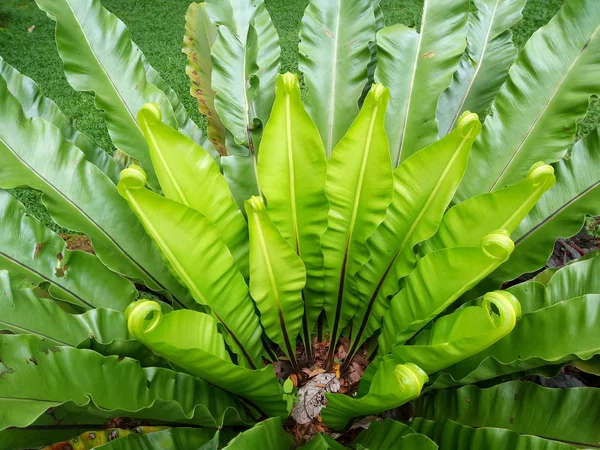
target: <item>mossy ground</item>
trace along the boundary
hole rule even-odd
[[[103,113],[95,109],[92,96],[74,91],[67,83],[53,39],[54,25],[36,6],[34,0],[0,0],[0,55],[21,72],[37,81],[44,93],[55,101],[66,115],[98,144],[111,153],[114,149],[109,138],[103,118]],[[164,79],[175,89],[192,118],[199,123],[203,123],[194,100],[189,94],[189,86],[185,71],[185,57],[181,52],[181,43],[184,30],[184,14],[191,0],[102,0],[103,4],[126,23],[135,41]],[[282,71],[296,71],[298,35],[301,17],[308,0],[265,0],[279,33],[282,50]],[[546,23],[563,4],[565,0],[529,0],[524,12],[524,19],[514,28],[514,40],[521,47],[535,30]],[[423,0],[381,0],[388,25],[400,22],[410,26],[418,26]],[[56,231],[66,231],[52,222],[40,200],[40,193],[23,189],[16,192],[28,211]],[[580,134],[585,134],[600,122],[600,107],[595,102],[587,119],[580,128]]]

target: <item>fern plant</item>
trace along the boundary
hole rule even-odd
[[[116,149],[113,159],[73,125],[35,83],[0,59],[0,188],[26,187],[39,190],[52,218],[60,225],[89,236],[95,254],[69,250],[63,239],[24,212],[24,208],[8,191],[0,191],[0,435],[0,449],[36,448],[62,441],[51,448],[147,449],[237,448],[378,449],[434,449],[497,448],[564,449],[598,443],[598,389],[590,387],[552,389],[524,380],[533,375],[553,376],[567,366],[590,376],[598,373],[600,287],[596,254],[504,289],[503,283],[543,268],[557,238],[576,234],[588,214],[599,214],[600,138],[598,128],[569,148],[590,99],[600,89],[600,4],[595,0],[571,0],[517,53],[509,29],[519,20],[526,0],[426,0],[419,31],[400,24],[385,26],[379,0],[310,0],[300,26],[299,65],[306,93],[294,73],[279,74],[278,37],[263,0],[209,0],[189,6],[183,47],[193,94],[206,121],[206,134],[190,119],[180,101],[131,40],[125,25],[95,0],[35,0],[56,24],[56,41],[68,81],[77,90],[93,93]],[[381,414],[413,401],[410,424],[390,419],[374,421],[366,432],[344,434],[354,419]],[[357,387],[346,379],[356,356],[370,361]],[[286,431],[330,429],[307,443],[297,442]],[[308,388],[326,398],[307,407]],[[289,377],[275,374],[282,361],[290,363]],[[347,392],[336,392],[342,379]]]

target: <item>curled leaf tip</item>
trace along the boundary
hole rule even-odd
[[[547,189],[553,185],[555,181],[554,168],[551,166],[542,162],[538,162],[532,166],[527,175],[527,179],[534,187],[538,187],[542,186]]]
[[[509,309],[514,313],[515,319],[520,317],[522,313],[521,305],[517,298],[513,295],[507,291],[497,290],[498,291],[489,292],[484,295],[484,305],[495,304],[501,314]]]
[[[154,103],[145,103],[139,111],[138,114],[138,120],[143,118],[147,120],[149,119],[151,120],[160,122],[162,119],[162,113],[158,105]]]
[[[146,173],[144,172],[142,168],[136,165],[132,165],[127,168],[121,171],[119,184],[125,188],[130,189],[136,189],[144,187],[146,185],[147,181]]]
[[[379,103],[382,101],[387,90],[382,84],[374,84],[371,88],[370,92],[372,96],[375,103]]]
[[[415,397],[420,392],[423,386],[429,379],[427,374],[418,366],[412,363],[408,363],[406,364],[399,364],[395,366],[394,373],[400,384],[407,389],[415,389]]]
[[[477,114],[469,111],[464,112],[459,119],[458,126],[461,132],[461,135],[466,138],[474,138],[478,136],[481,131],[482,127],[481,123]]]
[[[253,196],[245,202],[247,202],[247,203],[254,212],[259,212],[265,210],[265,204],[263,198],[259,196]]]
[[[152,331],[159,325],[162,319],[162,313],[160,305],[157,302],[145,300],[132,303],[128,309],[127,322],[129,332],[138,340],[143,340],[144,334]]]
[[[299,85],[297,75],[293,74],[289,72],[285,72],[287,73],[280,75],[284,89],[284,92],[289,95],[297,89]]]
[[[504,230],[499,230],[486,235],[482,240],[482,248],[487,255],[496,259],[506,260],[510,256],[514,249],[514,242],[509,238],[509,233]]]

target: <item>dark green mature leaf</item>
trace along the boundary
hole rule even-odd
[[[180,203],[165,198],[145,188],[146,182],[145,172],[137,166],[133,165],[121,172],[118,189],[158,247],[171,272],[189,289],[191,294],[198,304],[207,305],[226,330],[226,338],[233,351],[240,356],[240,363],[253,368],[260,366],[262,353],[261,330],[246,283],[216,226],[201,213]],[[174,229],[183,229],[185,233],[173,233]]]
[[[456,198],[461,201],[480,193],[496,190],[519,181],[536,161],[554,162],[560,159],[566,152],[573,139],[577,123],[586,113],[590,95],[600,92],[600,79],[597,75],[600,64],[600,3],[595,0],[576,0],[567,2],[550,22],[535,33],[521,52],[515,64],[511,69],[509,78],[495,100],[481,136],[474,146],[470,164]]]
[[[59,128],[64,138],[72,143],[82,151],[87,159],[104,173],[116,184],[121,167],[114,161],[106,151],[98,147],[84,134],[77,130],[63,114],[53,101],[43,95],[38,86],[33,80],[23,75],[0,57],[0,76],[5,79],[9,91],[20,103],[28,118],[39,117]]]
[[[443,93],[438,104],[437,117],[441,136],[451,131],[461,114],[468,110],[476,113],[483,119],[499,90],[507,78],[509,69],[516,59],[518,52],[512,41],[511,27],[521,20],[526,0],[475,0],[473,10],[469,13],[466,51],[463,55],[450,87]]]
[[[436,444],[424,435],[418,434],[409,426],[391,419],[385,419],[381,422],[375,421],[371,423],[368,429],[360,433],[358,437],[353,442],[353,447],[371,450],[387,450],[391,449],[406,450],[435,450],[438,448]]]
[[[450,420],[431,421],[419,418],[415,418],[411,423],[411,427],[417,432],[427,435],[431,439],[443,450],[488,449],[517,450],[573,450],[573,447],[565,443],[547,440],[534,436],[528,436],[520,435],[512,431],[498,428],[484,428],[476,429],[458,424]]]
[[[505,230],[512,234],[544,193],[551,189],[555,182],[554,170],[552,166],[537,162],[531,169],[524,180],[506,188],[473,197],[451,208],[445,215],[436,234],[421,247],[420,252],[424,254],[443,248],[477,246],[484,236],[496,230]]]
[[[467,386],[457,389],[436,391],[433,395],[423,396],[415,402],[415,416],[433,420],[447,418],[461,424],[476,427],[490,427],[505,428],[520,433],[534,435],[545,438],[592,446],[600,441],[600,428],[596,425],[600,412],[600,389],[590,388],[548,389],[529,382],[513,381],[484,389],[474,386]]]
[[[115,186],[100,170],[86,160],[84,154],[69,141],[64,140],[58,128],[39,118],[27,119],[16,98],[9,93],[4,79],[0,77],[0,154],[2,161],[0,168],[0,187],[11,188],[25,185],[40,190],[44,193],[42,199],[53,218],[58,224],[73,230],[84,232],[90,237],[96,254],[102,263],[114,271],[144,283],[153,290],[168,291],[182,304],[194,304],[187,292],[166,270],[158,252],[125,202],[119,195]],[[116,215],[120,220],[113,220]]]
[[[569,237],[575,234],[581,229],[586,214],[596,215],[600,214],[600,128],[595,130],[582,140],[576,143],[570,156],[563,159],[554,165],[556,176],[556,185],[544,195],[511,236],[515,241],[515,251],[508,262],[499,268],[488,278],[486,286],[499,285],[501,282],[511,280],[523,273],[532,272],[544,266],[553,249],[557,237]]]
[[[190,94],[197,99],[199,111],[207,118],[207,135],[213,145],[220,155],[228,155],[225,146],[225,128],[215,108],[215,93],[211,86],[212,74],[211,48],[218,35],[218,27],[211,22],[204,3],[198,3],[192,2],[187,10],[185,32],[183,43],[183,51],[187,56],[186,72],[191,81]]]
[[[22,427],[28,426],[49,408],[69,403],[81,406],[92,405],[96,408],[95,412],[114,415],[185,423],[218,428],[224,424],[234,425],[251,422],[251,418],[240,403],[228,394],[205,382],[188,375],[158,368],[142,369],[137,361],[114,357],[104,357],[92,351],[63,347],[44,351],[40,350],[41,339],[33,336],[0,335],[0,354],[2,374],[0,381],[0,430],[11,426]]]
[[[328,227],[322,238],[321,244],[324,256],[325,278],[325,296],[324,307],[331,332],[331,342],[328,363],[332,362],[333,352],[340,334],[354,315],[359,304],[359,297],[346,286],[353,281],[352,275],[356,273],[369,258],[366,241],[384,219],[386,211],[392,200],[393,188],[392,171],[388,148],[388,142],[384,129],[384,120],[389,91],[381,85],[374,85],[368,95],[358,116],[347,133],[337,145],[328,163],[325,186],[325,194],[329,202]]]
[[[436,374],[431,376],[432,388],[438,389],[450,386],[468,384],[540,367],[552,364],[558,364],[577,359],[587,360],[600,352],[600,335],[597,331],[597,325],[600,320],[600,294],[592,294],[559,302],[552,305],[523,315],[510,334],[479,354],[466,359]]]
[[[358,106],[359,99],[368,79],[367,68],[371,58],[369,43],[375,40],[375,18],[371,0],[310,0],[305,10],[300,29],[299,58],[299,70],[303,73],[307,89],[305,104],[320,133],[328,158],[348,130],[359,111]]]
[[[292,450],[295,446],[294,438],[283,429],[283,422],[281,418],[270,418],[256,425],[252,428],[240,434],[232,440],[223,450],[241,450],[256,449],[260,448],[278,450]]]
[[[183,450],[201,450],[212,440],[215,435],[215,430],[207,428],[172,428],[141,435],[135,434],[130,434],[94,448],[98,450]]]
[[[138,160],[148,172],[150,185],[156,189],[158,184],[153,171],[145,140],[137,124],[136,117],[137,112],[144,103],[154,102],[159,104],[165,113],[165,120],[171,125],[177,127],[177,122],[166,94],[149,81],[144,67],[139,49],[132,44],[127,28],[118,18],[102,7],[100,0],[75,1],[71,0],[38,0],[36,4],[56,21],[56,40],[60,55],[65,65],[65,73],[69,82],[76,90],[94,93],[96,106],[105,112],[108,130],[115,146]],[[106,39],[109,34],[112,38]]]
[[[409,158],[395,170],[393,176],[394,192],[392,202],[386,211],[386,217],[367,242],[370,258],[356,275],[356,284],[361,300],[353,322],[352,332],[353,346],[349,353],[350,358],[363,342],[380,328],[382,318],[389,305],[387,298],[398,291],[400,280],[410,273],[417,259],[413,249],[416,245],[434,234],[459,184],[467,164],[469,152],[472,144],[481,129],[481,125],[476,115],[467,113],[461,120],[458,128],[447,136]],[[416,178],[420,183],[413,183]]]
[[[480,247],[461,247],[439,250],[428,254],[421,259],[406,280],[404,288],[390,300],[390,311],[384,317],[381,335],[378,340],[379,346],[378,355],[386,355],[394,344],[402,344],[410,339],[463,294],[508,258],[513,249],[513,241],[500,231],[487,235],[482,241]],[[429,274],[435,274],[437,283],[429,283]]]
[[[328,435],[321,433],[319,433],[307,444],[299,448],[302,450],[344,450],[349,448],[345,446],[336,441]]]
[[[0,269],[10,270],[13,286],[24,287],[42,286],[55,298],[88,309],[95,307],[105,307],[123,311],[137,297],[137,292],[133,284],[106,268],[95,256],[79,251],[70,251],[62,238],[45,227],[36,219],[26,215],[24,207],[6,191],[0,190]]]
[[[390,102],[386,117],[386,128],[390,141],[390,152],[394,167],[398,166],[400,162],[438,139],[438,127],[435,115],[440,95],[449,85],[465,48],[466,27],[469,8],[469,0],[458,0],[451,2],[443,0],[425,0],[420,32],[400,24],[385,28],[377,33],[378,63],[375,73],[375,81],[382,84],[390,89]]]
[[[262,197],[252,197],[246,204],[250,242],[250,293],[260,313],[260,321],[269,339],[278,345],[290,361],[295,371],[300,372],[296,359],[296,342],[301,329],[304,310],[302,291],[306,283],[306,271],[301,258],[282,236],[267,213]],[[307,345],[312,345],[310,339]]]
[[[306,319],[303,339],[307,342],[323,306],[323,258],[320,242],[321,237],[327,226],[328,203],[324,191],[327,165],[325,151],[318,130],[305,110],[301,100],[300,88],[297,76],[288,73],[280,76],[277,82],[276,98],[271,116],[265,128],[261,143],[258,165],[258,178],[267,203],[269,215],[285,239],[301,258],[306,267],[307,285],[303,293]]]
[[[321,412],[321,417],[326,424],[335,430],[343,430],[353,418],[381,413],[387,410],[398,407],[415,398],[419,395],[423,386],[428,380],[427,374],[416,365],[409,363],[404,365],[398,364],[393,360],[387,358],[379,365],[366,394],[358,398],[354,398],[341,394],[326,393],[327,405]]]

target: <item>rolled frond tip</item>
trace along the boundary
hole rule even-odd
[[[488,305],[493,304],[498,307],[500,303],[501,304],[509,304],[512,309],[514,310],[516,318],[519,318],[522,314],[522,310],[521,305],[517,298],[509,292],[501,290],[496,290],[498,291],[489,292],[484,295],[484,304]],[[497,308],[501,310],[502,308]]]
[[[160,305],[156,302],[152,301],[139,301],[132,304],[132,308],[128,310],[128,329],[131,334],[138,339],[142,340],[144,334],[153,330],[159,325],[162,319],[162,313]]]
[[[160,122],[162,119],[162,113],[158,105],[154,103],[145,103],[139,111],[138,113],[138,117],[143,116],[147,119],[149,119]]]
[[[142,168],[134,164],[132,164],[127,168],[121,171],[119,184],[124,186],[126,188],[132,189],[136,189],[143,188],[147,182],[147,178],[146,174]]]
[[[378,83],[380,84],[373,84],[371,88],[370,93],[372,96],[375,103],[379,103],[382,101],[387,90],[388,89],[383,86],[383,84]]]
[[[545,186],[549,187],[554,184],[555,180],[554,169],[551,165],[546,164],[543,162],[537,162],[532,166],[527,175],[527,181],[531,183],[534,187]]]
[[[252,196],[251,198],[247,200],[248,205],[251,207],[253,211],[258,212],[262,211],[266,209],[264,201],[262,197],[258,196]]]
[[[408,363],[404,364],[399,364],[395,366],[394,373],[400,384],[406,388],[414,388],[417,394],[421,391],[422,387],[429,379],[427,374],[418,366],[412,363]]]
[[[467,111],[461,115],[458,122],[458,127],[461,132],[461,135],[465,138],[474,138],[480,134],[482,127],[478,114]]]
[[[282,81],[282,84],[284,88],[284,92],[289,95],[299,88],[299,85],[297,75],[287,72],[279,76]]]
[[[486,235],[482,240],[481,246],[485,253],[486,253],[491,257],[497,259],[506,260],[510,256],[514,249],[514,242],[509,238],[509,233],[504,230],[498,230]]]

